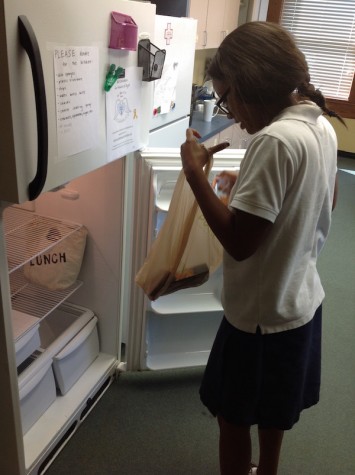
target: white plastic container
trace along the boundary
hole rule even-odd
[[[97,328],[97,317],[94,317],[53,359],[53,368],[57,384],[61,394],[65,394],[75,383],[95,359],[98,355],[99,351],[99,344]]]
[[[41,342],[41,348],[47,356],[53,358],[53,369],[57,386],[61,394],[65,394],[81,376],[98,355],[99,351],[99,344],[97,328],[97,318],[91,310],[76,305],[65,303],[60,306],[46,318],[42,322],[39,330]]]
[[[13,333],[15,345],[16,357],[16,363],[17,367],[22,363],[34,352],[40,347],[39,326],[39,318],[14,310],[12,310],[12,319]]]
[[[19,389],[20,408],[23,434],[27,432],[49,407],[53,403],[56,398],[56,388],[55,381],[52,369],[52,359],[47,357],[47,355],[42,354],[29,366],[20,374],[18,379]]]
[[[39,324],[38,324],[26,333],[18,340],[15,343],[16,359],[16,363],[17,367],[22,363],[34,352],[40,347]]]

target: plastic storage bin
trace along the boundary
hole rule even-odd
[[[14,310],[12,310],[12,319],[13,333],[15,345],[16,357],[16,363],[17,367],[22,363],[34,352],[40,347],[39,326],[39,318]]]
[[[47,357],[48,356],[42,353],[39,357],[20,374],[18,380],[19,390],[20,408],[23,434],[25,434],[51,405],[56,398],[56,387],[52,367],[52,359]]]
[[[136,51],[137,47],[138,27],[133,18],[128,15],[118,12],[111,12],[111,27],[109,48],[125,50]]]
[[[74,384],[95,359],[99,352],[99,343],[97,329],[97,318],[95,317],[63,348],[64,349],[53,358],[53,368],[57,384],[61,394],[65,394]]]
[[[99,344],[97,328],[97,318],[92,311],[83,307],[65,303],[60,306],[45,319],[41,323],[39,332],[41,341],[41,348],[43,352],[53,359],[53,369],[57,386],[63,396],[74,384],[95,359],[99,352]]]

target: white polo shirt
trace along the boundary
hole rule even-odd
[[[269,220],[274,224],[266,239],[252,256],[239,263],[224,251],[224,282],[222,299],[226,318],[232,325],[246,332],[255,332],[259,325],[262,333],[278,332],[298,327],[310,321],[325,295],[316,267],[317,258],[329,232],[337,162],[337,139],[332,126],[322,115],[321,109],[313,103],[305,102],[285,109],[253,139],[241,164],[239,176],[231,194],[230,206]]]

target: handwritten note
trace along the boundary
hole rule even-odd
[[[99,87],[99,74],[98,47],[59,47],[54,49],[54,61],[57,127],[58,149],[58,158],[61,159],[95,147],[98,143],[98,133]]]
[[[125,77],[118,80],[106,95],[106,115],[107,137],[107,160],[110,161],[123,157],[127,153],[137,150],[141,147],[140,138],[141,114],[141,86],[142,68],[135,67],[125,68]]]

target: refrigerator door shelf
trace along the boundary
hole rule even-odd
[[[223,278],[222,273],[222,266],[219,266],[209,277],[208,281],[197,287],[187,288],[165,296],[163,296],[154,301],[148,301],[147,307],[151,312],[168,317],[170,315],[178,313],[182,315],[200,312],[206,314],[213,312],[222,312],[222,307],[221,300],[222,282]]]
[[[164,149],[163,155],[165,159],[161,156],[162,150],[154,148],[147,148],[142,153],[145,160],[152,165],[153,171],[153,184],[156,208],[161,211],[168,211],[171,199],[181,167],[180,150],[175,148]],[[214,163],[210,176],[211,184],[216,174],[223,170],[239,170],[241,160],[244,156],[245,150],[234,150],[230,149],[215,154]]]
[[[214,338],[222,318],[223,313],[219,311],[205,313],[199,312],[194,313],[182,314],[177,313],[169,315],[169,318],[151,312],[147,312],[146,330],[146,342],[145,361],[142,363],[149,369],[154,370],[185,367],[197,366],[206,364]]]
[[[159,174],[155,173],[153,177],[153,183],[155,198],[155,205],[158,210],[166,212],[168,211],[173,193],[177,180],[178,171],[161,171]]]
[[[163,148],[150,146],[145,148],[141,151],[142,158],[148,162],[155,172],[170,170],[181,170],[181,166],[180,147],[169,147]],[[245,149],[228,149],[228,148],[214,154],[214,159],[213,170],[218,171],[228,169],[234,169],[238,170],[246,151]]]
[[[201,312],[205,314],[216,311],[222,311],[222,306],[219,298],[213,293],[209,292],[205,292],[200,288],[203,286],[188,290],[194,290],[195,293],[189,293],[187,289],[165,296],[163,296],[156,300],[150,303],[151,310],[155,313],[163,315],[168,315],[175,314],[178,309],[178,313],[185,314],[195,312]]]
[[[160,370],[176,368],[184,368],[198,366],[202,366],[206,365],[210,352],[210,350],[204,350],[200,351],[190,351],[180,352],[178,351],[175,353],[172,352],[163,354],[154,354],[150,351],[148,358],[147,356],[146,365],[147,369],[154,370]]]

